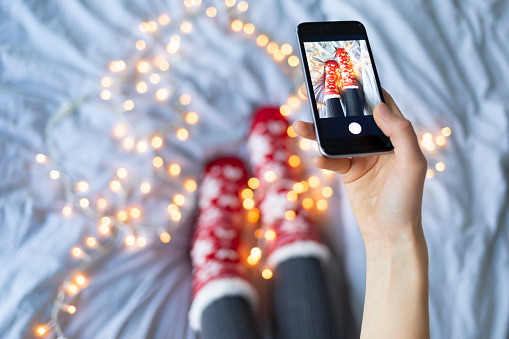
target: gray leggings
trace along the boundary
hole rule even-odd
[[[274,317],[274,334],[277,339],[321,339],[338,338],[333,329],[333,320],[327,295],[325,282],[320,262],[314,258],[299,257],[282,262],[276,269],[274,277],[273,309]],[[202,317],[202,339],[260,339],[251,309],[246,300],[241,297],[225,297],[210,304],[205,310]]]

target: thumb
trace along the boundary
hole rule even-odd
[[[404,118],[400,112],[395,112],[388,107],[385,103],[379,103],[374,109],[374,115],[375,121],[384,134],[389,137],[394,147],[394,150],[397,160],[406,160],[419,163],[425,160],[421,150],[419,146],[417,137],[410,121]]]

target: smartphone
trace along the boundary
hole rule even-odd
[[[374,106],[384,101],[382,91],[365,28],[359,21],[338,21],[336,22],[309,22],[298,24],[297,35],[306,82],[309,101],[311,106],[319,150],[326,157],[332,158],[377,155],[391,152],[393,147],[389,139],[377,126],[372,115]]]

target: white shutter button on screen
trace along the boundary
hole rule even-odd
[[[349,131],[353,134],[359,134],[362,130],[362,128],[360,124],[356,122],[353,122],[349,124]]]

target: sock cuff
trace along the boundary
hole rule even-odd
[[[301,257],[311,257],[319,259],[322,263],[328,260],[330,256],[330,252],[328,248],[323,244],[312,240],[305,240],[301,241],[299,240],[280,247],[274,250],[267,259],[267,263],[269,267],[273,268],[283,262],[294,258]]]
[[[195,296],[193,300],[188,314],[190,326],[194,331],[201,331],[202,325],[202,316],[205,309],[213,302],[224,297],[231,296],[241,296],[246,299],[253,309],[257,309],[258,300],[258,296],[256,291],[250,283],[244,279],[237,277],[233,277],[229,278],[222,278],[213,280],[201,288]]]

